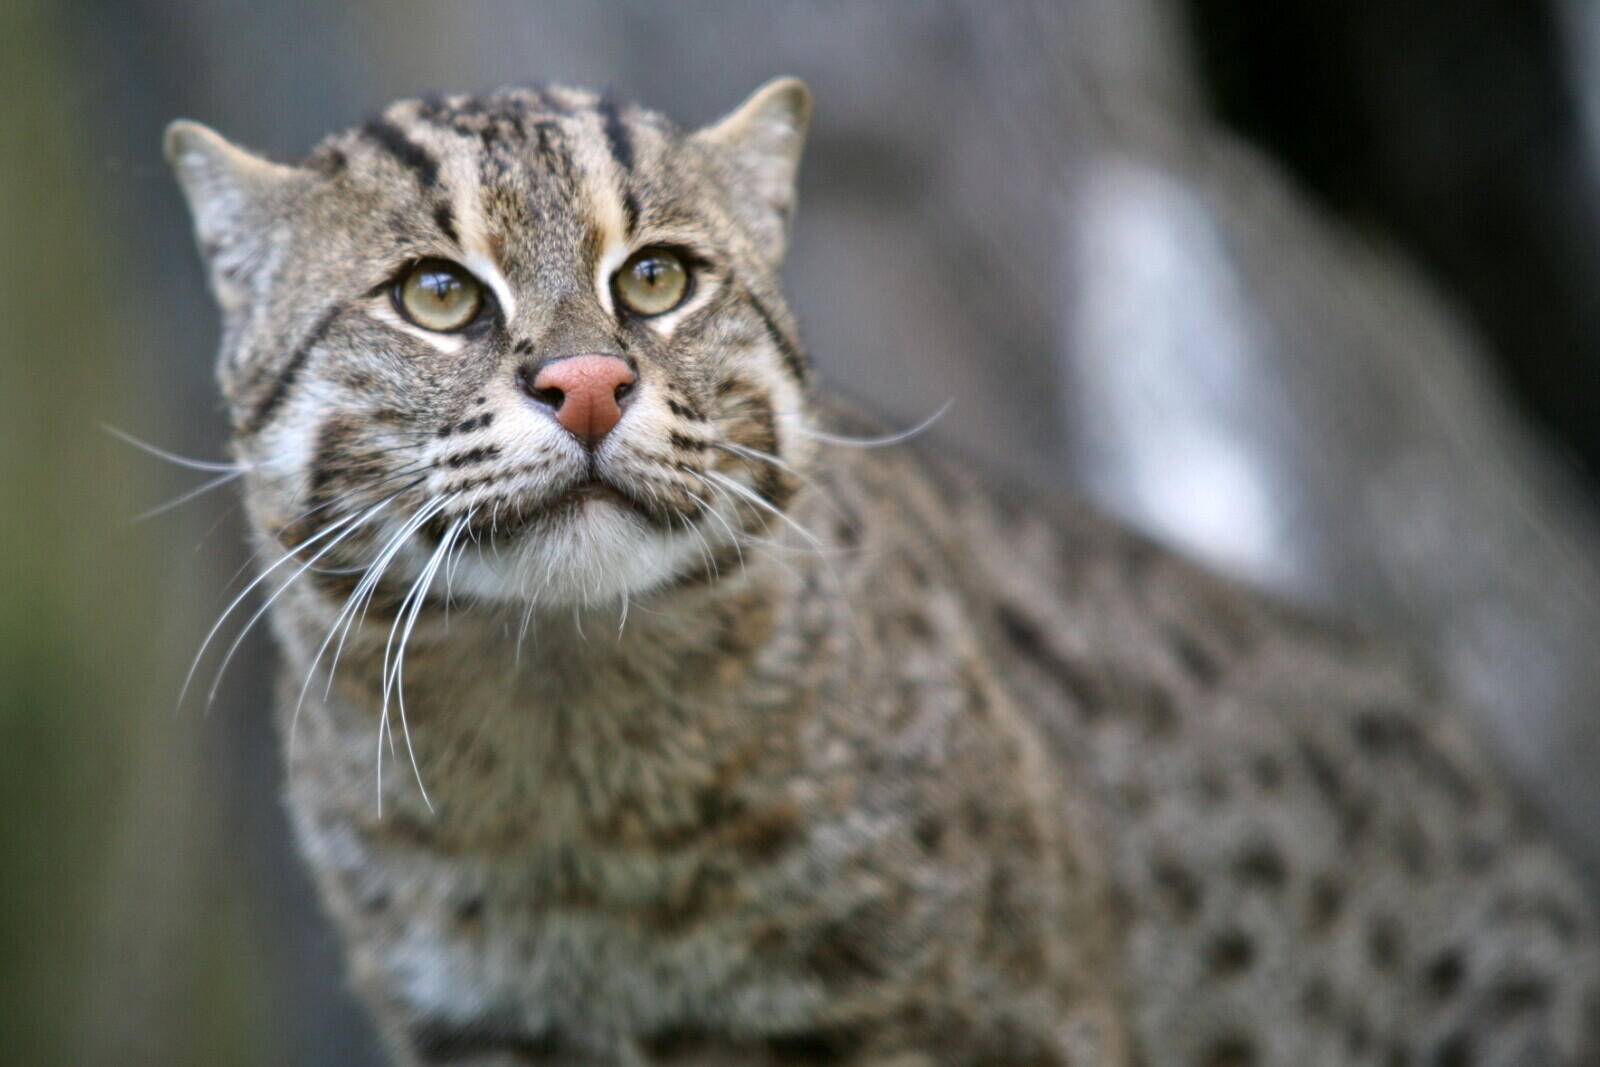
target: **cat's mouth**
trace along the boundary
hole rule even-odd
[[[671,520],[659,514],[661,509],[626,485],[595,473],[590,473],[562,488],[541,494],[508,495],[475,507],[468,515],[467,529],[476,539],[507,543],[534,532],[551,532],[567,524],[582,521],[588,511],[597,507],[610,507],[641,518],[655,526]]]

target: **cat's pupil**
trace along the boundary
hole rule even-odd
[[[433,272],[424,275],[419,282],[421,288],[440,305],[447,306],[458,301],[464,288],[458,278],[442,272]]]
[[[411,321],[425,328],[440,331],[451,331],[462,328],[474,318],[480,306],[480,291],[474,279],[459,268],[447,263],[423,262],[412,269],[396,295],[401,309]]]
[[[675,254],[668,250],[652,251],[648,250],[636,254],[616,276],[614,284],[622,302],[635,313],[648,316],[663,313],[680,303],[687,293],[689,276],[685,266]]]

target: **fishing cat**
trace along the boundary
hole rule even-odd
[[[857,419],[817,390],[778,284],[810,98],[801,83],[773,81],[718,124],[686,131],[654,111],[567,88],[404,100],[291,164],[258,157],[187,121],[166,134],[224,322],[219,369],[271,618],[284,654],[280,701],[292,821],[360,987],[403,1064],[885,1064],[897,1067],[1594,1064],[1600,1061],[1600,971],[1594,916],[1579,884],[1485,762],[1459,713],[1414,662],[1375,636],[1323,624],[1213,578],[1077,505],[1025,495],[907,448],[844,448]]]

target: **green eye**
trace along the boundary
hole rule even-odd
[[[689,293],[690,272],[679,254],[667,248],[647,248],[636,253],[627,260],[614,276],[613,287],[617,298],[627,309],[640,316],[648,317],[665,313],[680,305]]]
[[[476,318],[483,302],[482,288],[477,280],[459,265],[440,259],[428,259],[417,263],[398,284],[395,294],[396,304],[409,321],[426,329],[438,332],[452,332],[462,329]]]

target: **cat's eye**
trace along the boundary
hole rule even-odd
[[[395,290],[395,303],[406,318],[414,324],[436,332],[453,332],[464,328],[476,319],[484,301],[482,286],[471,274],[459,265],[440,259],[426,259],[415,264],[398,283]]]
[[[654,247],[635,252],[613,276],[613,288],[619,302],[636,315],[646,317],[660,315],[677,307],[686,299],[690,288],[690,271],[682,256],[668,248]]]

